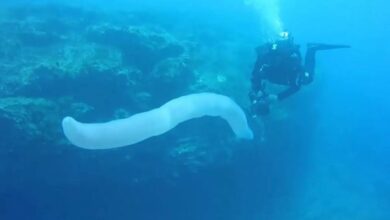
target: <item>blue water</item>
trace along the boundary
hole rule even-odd
[[[178,38],[196,42],[205,48],[203,54],[207,58],[194,61],[193,67],[199,70],[227,74],[227,79],[238,77],[242,82],[235,86],[223,86],[218,91],[235,98],[244,109],[248,107],[246,97],[251,70],[255,57],[254,48],[266,40],[269,30],[278,29],[273,21],[278,20],[283,27],[293,32],[297,43],[304,45],[309,42],[343,43],[352,45],[350,50],[328,51],[318,54],[318,75],[315,82],[274,109],[274,114],[264,120],[264,128],[258,128],[254,122],[250,123],[258,136],[264,131],[266,141],[233,141],[232,133],[223,121],[206,118],[184,124],[167,134],[130,147],[104,151],[89,151],[70,146],[58,131],[61,117],[72,113],[60,98],[70,97],[93,106],[94,110],[80,117],[84,120],[106,120],[113,117],[113,112],[118,108],[126,109],[132,113],[147,110],[180,95],[187,90],[181,87],[188,79],[176,80],[171,84],[138,80],[136,88],[152,93],[156,99],[145,99],[145,107],[133,100],[127,101],[129,93],[118,88],[128,88],[119,82],[93,74],[85,75],[76,80],[53,77],[51,72],[35,82],[35,86],[11,89],[9,94],[0,94],[1,98],[17,97],[44,98],[53,101],[59,110],[58,125],[54,122],[47,127],[48,137],[33,134],[31,139],[25,138],[26,128],[15,129],[15,121],[9,120],[2,107],[0,111],[0,219],[56,219],[61,220],[102,219],[231,220],[329,220],[333,219],[376,220],[390,220],[389,127],[390,118],[388,60],[390,53],[388,24],[390,19],[386,9],[390,6],[384,1],[344,1],[330,0],[322,2],[305,0],[297,1],[259,1],[259,7],[245,5],[242,0],[219,1],[165,1],[149,0],[142,3],[135,1],[101,1],[77,2],[43,1],[53,3],[72,5],[77,9],[59,15],[60,20],[79,16],[79,7],[92,12],[87,22],[94,23],[104,22],[123,11],[136,11],[144,16],[130,25],[157,25]],[[188,152],[176,157],[172,154],[181,142],[193,144],[198,150]],[[37,113],[32,123],[50,118],[52,106],[41,110],[31,110]],[[31,8],[24,0],[1,4],[11,7]],[[34,52],[38,57],[47,47],[35,44]],[[1,25],[1,33],[11,33],[14,28]],[[30,47],[21,45],[17,51],[28,53]],[[23,86],[23,79],[16,79],[14,87]],[[106,11],[106,15],[96,17],[92,13]],[[164,94],[166,84],[175,89]],[[5,67],[10,61],[0,57]],[[28,56],[22,65],[29,65]],[[36,11],[31,10],[29,16],[35,16]],[[54,50],[62,47],[54,44]],[[17,66],[15,72],[23,69]],[[72,31],[78,27],[68,27]]]

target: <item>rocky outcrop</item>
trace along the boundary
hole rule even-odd
[[[122,55],[122,60],[124,65],[134,65],[145,73],[150,73],[157,64],[165,59],[180,56],[185,52],[185,47],[171,35],[160,29],[141,26],[116,26],[118,25],[103,23],[105,24],[96,25],[89,27],[87,31],[87,38],[89,41],[104,45],[111,46],[121,51]]]
[[[58,119],[62,117],[66,111],[80,116],[91,110],[92,108],[82,103],[76,103],[64,98],[56,102],[41,98],[12,97],[8,98],[0,98],[0,115],[2,135],[1,146],[11,147],[15,145],[15,142],[27,143],[31,141],[40,141],[45,144],[49,142],[58,144],[61,139],[59,137],[62,133]],[[68,105],[71,101],[72,105]]]
[[[26,7],[9,9],[0,20],[0,95],[0,128],[5,136],[2,143],[4,147],[10,146],[17,141],[22,145],[27,145],[33,141],[57,145],[65,142],[59,125],[63,116],[70,115],[80,119],[92,119],[96,121],[103,121],[115,118],[121,118],[157,107],[170,99],[193,92],[208,91],[229,94],[228,86],[239,81],[225,76],[223,72],[221,56],[215,56],[209,45],[201,47],[199,43],[170,31],[159,24],[143,23],[139,14],[133,13],[109,14],[69,7],[57,6],[33,7]],[[200,164],[208,164],[219,160],[212,156],[226,151],[219,148],[214,148],[206,140],[189,139],[175,143],[168,143],[173,147],[164,151],[166,157],[183,164],[183,169],[197,170]],[[215,60],[219,61],[218,66],[210,67]]]

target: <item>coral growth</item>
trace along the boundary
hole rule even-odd
[[[30,6],[8,9],[0,19],[0,105],[1,128],[8,130],[6,143],[11,143],[16,135],[21,143],[27,144],[36,141],[54,144],[62,143],[64,139],[59,129],[59,123],[64,115],[72,115],[84,119],[106,120],[114,117],[119,118],[154,108],[172,98],[194,92],[209,91],[219,92],[238,98],[238,102],[242,104],[246,93],[245,89],[239,89],[245,86],[246,78],[244,74],[237,74],[234,58],[234,53],[228,53],[229,49],[239,45],[230,46],[216,40],[214,46],[208,43],[209,38],[193,37],[207,35],[207,30],[196,30],[190,35],[181,33],[170,25],[166,26],[158,23],[144,22],[142,13],[106,13],[71,7],[50,5],[48,6]],[[179,158],[186,153],[175,151],[167,154]],[[185,146],[197,146],[187,142]]]

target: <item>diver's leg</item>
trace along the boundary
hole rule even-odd
[[[314,80],[315,72],[315,56],[317,51],[324,50],[340,49],[345,48],[350,48],[350,46],[348,45],[338,45],[328,44],[314,43],[310,43],[308,44],[307,45],[307,49],[305,57],[305,63],[304,65],[305,69],[304,74],[301,78],[301,83],[305,85],[310,83]]]
[[[301,83],[305,85],[308,84],[309,84],[314,80],[315,70],[315,55],[317,50],[314,48],[308,46],[306,51],[304,67],[305,70],[301,79]]]

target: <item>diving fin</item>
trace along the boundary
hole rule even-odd
[[[315,43],[308,43],[307,45],[307,49],[310,50],[325,50],[338,49],[347,48],[351,48],[351,46],[349,45],[343,45],[331,44]]]

